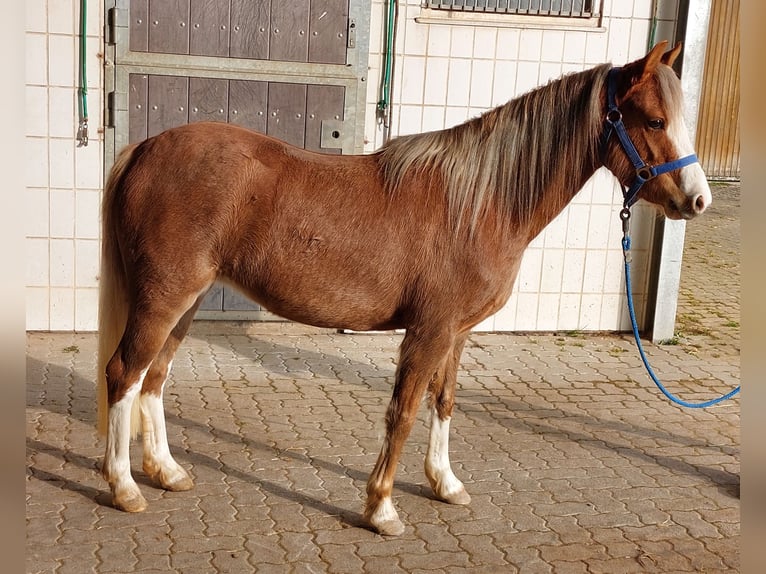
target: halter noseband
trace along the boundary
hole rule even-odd
[[[613,68],[608,72],[607,85],[607,111],[605,119],[605,128],[601,140],[602,157],[605,157],[607,144],[612,134],[616,133],[622,148],[630,160],[636,171],[636,177],[633,183],[629,188],[621,184],[624,200],[624,209],[630,208],[638,199],[637,195],[643,184],[657,176],[698,162],[697,154],[693,154],[656,166],[651,166],[644,162],[629,136],[622,120],[622,114],[616,104],[616,78],[621,68]]]

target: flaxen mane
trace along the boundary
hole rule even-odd
[[[522,225],[530,220],[545,192],[564,194],[569,199],[576,191],[568,174],[581,172],[583,167],[595,157],[602,124],[600,96],[610,65],[606,64],[586,71],[565,76],[453,128],[393,139],[379,151],[389,193],[396,193],[408,175],[428,173],[439,178],[444,182],[453,221],[458,225],[469,216],[471,228],[490,205],[494,204]]]

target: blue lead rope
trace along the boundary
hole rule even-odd
[[[649,375],[655,384],[666,397],[673,402],[681,406],[689,408],[705,408],[714,405],[731,398],[739,393],[741,387],[738,386],[727,394],[705,402],[699,403],[691,403],[683,400],[675,396],[665,388],[656,375],[650,365],[646,356],[640,338],[634,308],[631,285],[630,264],[631,259],[630,254],[631,241],[628,230],[628,222],[630,213],[626,206],[621,213],[621,218],[623,222],[623,229],[624,235],[622,240],[622,244],[626,282],[627,303],[631,321],[633,334],[639,351],[640,356]]]

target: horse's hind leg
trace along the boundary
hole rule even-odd
[[[163,403],[163,392],[172,364],[173,358],[191,324],[202,297],[197,302],[181,319],[169,335],[162,349],[153,362],[143,381],[139,399],[142,428],[143,454],[143,470],[152,480],[166,490],[175,491],[190,490],[193,486],[193,481],[185,469],[178,464],[172,456],[169,449]]]
[[[364,515],[367,522],[381,534],[388,535],[400,535],[405,528],[399,519],[391,498],[396,469],[404,443],[416,421],[417,411],[427,388],[444,368],[444,364],[453,346],[453,336],[448,332],[438,332],[428,336],[408,330],[402,343],[393,396],[388,407],[386,417],[386,437],[375,467],[367,482],[367,500]]]
[[[455,399],[455,392],[457,373],[463,348],[468,335],[467,333],[456,338],[452,352],[445,363],[441,377],[433,382],[431,392],[431,423],[428,448],[425,461],[425,473],[436,497],[445,502],[453,504],[469,504],[471,499],[462,483],[454,474],[451,468],[449,457],[449,427]]]
[[[108,399],[108,420],[105,455],[102,472],[112,492],[114,506],[125,511],[136,512],[144,510],[147,504],[132,476],[130,470],[131,411],[133,403],[143,384],[151,364],[161,349],[170,331],[170,327],[164,328],[155,321],[150,322],[142,318],[129,319],[125,333],[118,347],[106,367]]]
[[[170,334],[179,320],[197,299],[196,293],[191,302],[184,298],[176,306],[166,303],[160,308],[134,305],[131,312],[121,341],[106,367],[108,402],[108,413],[106,449],[102,472],[112,492],[114,506],[125,511],[136,512],[144,510],[147,504],[130,472],[131,413],[133,402],[143,385],[153,362],[164,348]],[[142,312],[137,312],[136,308],[141,308]]]

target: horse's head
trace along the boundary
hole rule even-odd
[[[627,207],[638,199],[643,199],[660,207],[669,219],[690,219],[702,213],[712,201],[710,189],[703,171],[697,160],[684,120],[681,84],[671,66],[681,50],[680,42],[672,51],[664,52],[668,42],[661,42],[643,58],[610,72],[605,93],[606,113],[605,131],[602,140],[602,160],[628,190],[626,200]]]

